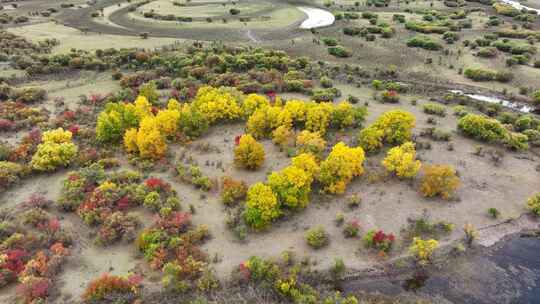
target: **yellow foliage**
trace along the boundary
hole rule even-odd
[[[420,161],[416,160],[416,152],[415,148],[414,143],[410,142],[406,142],[400,146],[391,148],[388,152],[386,158],[382,162],[385,168],[390,172],[395,173],[398,177],[403,178],[411,178],[416,176],[421,166]]]
[[[343,101],[333,108],[332,115],[332,121],[336,128],[340,129],[344,129],[353,126],[355,123],[355,113],[353,105],[347,101]]]
[[[264,229],[271,221],[280,216],[279,204],[276,196],[270,187],[259,182],[251,186],[247,192],[246,207],[244,218],[249,225],[257,229]]]
[[[372,126],[365,128],[360,131],[358,140],[361,147],[365,150],[369,152],[374,152],[382,148],[383,144],[382,139],[383,141],[384,131],[380,130]]]
[[[308,153],[302,153],[292,158],[292,166],[299,168],[308,173],[311,178],[310,184],[318,175],[320,170],[320,168],[316,158],[312,154]]]
[[[142,158],[159,159],[166,155],[167,148],[167,144],[163,135],[161,134],[157,118],[150,116],[146,116],[141,122],[138,131],[131,129],[127,130],[124,136],[124,146],[128,152],[134,152],[138,151]]]
[[[68,166],[76,156],[79,148],[71,142],[72,133],[61,128],[58,129],[44,132],[42,136],[42,143],[38,145],[36,153],[33,156],[30,164],[33,169],[40,171],[51,171],[60,166]]]
[[[409,248],[409,252],[415,256],[421,264],[425,264],[429,262],[434,252],[439,246],[439,242],[434,239],[424,240],[418,237],[414,237],[411,245]]]
[[[182,108],[182,105],[175,99],[169,99],[167,106],[167,109],[170,110],[176,110],[180,112]]]
[[[362,166],[365,156],[363,149],[359,147],[353,148],[349,147],[342,142],[338,142],[333,148],[326,160],[321,163],[320,169],[319,180],[324,187],[324,190],[331,193],[343,193],[347,185],[352,179],[353,177],[361,175],[364,171]]]
[[[265,158],[265,154],[263,145],[257,142],[251,134],[246,134],[241,137],[238,145],[234,151],[235,156],[234,161],[237,166],[252,170],[258,169],[263,163]]]
[[[273,143],[281,147],[282,148],[289,146],[291,142],[294,135],[292,131],[289,126],[282,125],[275,129],[272,133],[272,139]]]
[[[273,130],[281,126],[286,126],[292,129],[292,120],[289,112],[277,106],[265,106],[258,109],[249,117],[246,125],[248,133],[252,134],[256,138],[264,138],[269,136]]]
[[[415,122],[416,120],[413,114],[402,110],[392,110],[382,114],[372,126],[377,129],[383,131],[383,137],[385,142],[389,144],[400,144],[411,139],[412,135],[412,130],[415,126]]]
[[[134,104],[135,108],[135,112],[140,120],[150,115],[152,115],[152,106],[148,100],[145,96],[138,96],[135,101]]]
[[[53,130],[44,132],[42,135],[42,141],[45,143],[56,143],[58,144],[71,142],[72,138],[72,134],[70,131],[66,131],[62,128],[60,128]]]
[[[167,110],[162,110],[158,112],[156,116],[156,120],[161,132],[165,136],[174,136],[176,133],[178,128],[178,124],[180,117],[180,113],[178,110],[174,110],[166,109]]]
[[[124,146],[127,152],[132,153],[138,152],[137,139],[137,129],[133,128],[131,128],[126,131],[123,138],[124,144]]]
[[[304,208],[309,202],[309,194],[311,191],[311,183],[313,179],[307,172],[295,166],[289,166],[281,171],[272,173],[268,178],[268,184],[269,185],[281,204],[293,209],[298,208]]]
[[[306,121],[307,112],[309,107],[307,102],[300,100],[288,100],[283,108],[291,114],[291,119],[296,123],[302,123]]]
[[[444,199],[449,199],[454,193],[458,187],[460,183],[459,179],[456,175],[455,170],[451,166],[445,165],[425,165],[424,168],[424,176],[421,183],[420,190],[423,195],[427,197],[433,197],[439,195]]]
[[[195,108],[197,110],[207,118],[210,124],[220,121],[231,121],[239,119],[241,117],[242,111],[235,96],[232,95],[230,91],[225,88],[215,88],[208,86],[204,86],[199,89],[195,98],[192,104]]]
[[[306,122],[305,126],[307,130],[314,132],[318,132],[322,135],[324,135],[330,123],[331,116],[333,109],[333,105],[327,102],[323,102],[308,108],[306,116]]]
[[[296,140],[297,145],[301,153],[311,153],[319,157],[326,148],[326,142],[321,136],[319,132],[312,132],[307,130],[303,130],[305,131],[300,132]]]
[[[252,115],[256,110],[266,106],[270,105],[269,101],[265,96],[257,94],[249,94],[244,100],[242,104],[242,110],[243,116],[247,118],[248,117]]]

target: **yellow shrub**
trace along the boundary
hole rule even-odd
[[[42,143],[38,145],[36,153],[33,156],[30,164],[33,169],[40,171],[52,171],[61,166],[68,166],[73,160],[76,157],[78,150],[77,146],[71,142],[72,133],[61,128],[58,129],[44,132],[42,136]]]
[[[414,237],[411,245],[409,248],[409,252],[415,256],[421,264],[425,264],[429,262],[434,252],[439,246],[439,242],[434,239],[424,240],[418,237]]]
[[[181,112],[182,110],[182,105],[175,99],[169,99],[167,106],[167,109],[170,110],[175,110]]]
[[[361,147],[366,151],[371,152],[375,152],[382,148],[383,144],[382,139],[383,141],[384,131],[380,130],[372,126],[365,128],[360,131],[358,140]]]
[[[139,119],[140,120],[141,120],[145,117],[152,115],[152,106],[148,100],[145,96],[138,96],[134,103],[135,111]]]
[[[433,197],[439,195],[444,199],[450,199],[458,187],[460,183],[459,179],[456,175],[455,170],[451,166],[445,165],[425,165],[424,168],[424,176],[421,183],[420,190],[423,195],[427,197]]]
[[[123,138],[124,142],[124,146],[127,152],[132,153],[138,152],[137,139],[137,129],[133,128],[131,128],[126,131]]]
[[[242,111],[235,96],[225,87],[217,88],[206,86],[199,89],[195,98],[192,103],[193,107],[206,117],[210,124],[220,121],[231,121],[239,119],[241,117]]]
[[[305,101],[299,100],[288,100],[283,108],[291,114],[291,119],[296,123],[304,123],[306,120],[307,113],[309,105]]]
[[[316,156],[320,156],[326,147],[326,142],[321,136],[319,132],[313,132],[305,130],[301,132],[297,137],[296,142],[300,153],[311,153]]]
[[[309,195],[311,191],[311,185],[312,179],[308,173],[298,167],[290,166],[281,171],[272,173],[268,178],[268,186],[270,186],[273,192],[277,196],[279,203],[292,209],[299,208],[304,208],[309,202]]]
[[[415,148],[414,143],[410,142],[406,142],[400,146],[391,148],[388,152],[386,158],[381,162],[384,166],[389,172],[394,173],[401,178],[411,178],[416,176],[421,166],[420,161],[416,160],[416,152]]]
[[[309,107],[307,111],[306,118],[306,122],[305,126],[307,130],[314,132],[318,132],[322,135],[324,135],[329,125],[333,107],[330,103],[323,102],[325,103],[320,103],[314,106]]]
[[[362,165],[365,158],[363,149],[359,147],[355,148],[350,148],[342,142],[338,142],[333,148],[327,159],[322,162],[320,168],[319,180],[324,187],[324,190],[331,193],[343,193],[347,185],[352,179],[353,177],[361,175],[364,171]]]
[[[70,131],[66,131],[62,128],[60,128],[53,130],[44,132],[42,136],[42,141],[46,143],[59,143],[57,144],[71,142],[72,138],[72,134]]]
[[[139,153],[142,158],[161,159],[166,153],[167,149],[167,145],[163,136],[160,131],[157,119],[153,117],[145,117],[141,122],[140,127],[138,131],[136,140]]]
[[[242,110],[243,116],[247,118],[248,117],[252,115],[257,109],[270,105],[269,101],[265,96],[257,94],[249,94],[244,100],[242,104]]]
[[[279,126],[279,127],[275,129],[272,133],[272,139],[273,143],[279,146],[281,147],[279,148],[284,148],[290,145],[292,141],[292,139],[294,135],[290,127],[286,126]]]
[[[346,101],[344,101],[335,106],[332,112],[332,123],[336,129],[344,129],[350,127],[354,125],[356,121],[355,112],[353,105]]]
[[[178,124],[180,117],[180,112],[177,110],[173,110],[165,109],[167,110],[162,110],[158,112],[156,116],[156,120],[161,132],[165,136],[174,136],[176,133],[178,128]]]
[[[246,134],[241,137],[238,145],[234,151],[235,156],[234,161],[237,166],[252,170],[258,169],[262,164],[264,162],[265,156],[263,145],[257,142],[250,134]]]
[[[402,110],[392,110],[382,114],[373,125],[376,129],[383,131],[384,135],[383,134],[384,142],[391,144],[400,144],[411,139],[412,135],[412,130],[415,126],[415,122],[416,120],[413,114]]]
[[[259,182],[251,186],[247,192],[246,207],[244,217],[248,224],[256,229],[262,229],[266,227],[275,219],[280,216],[279,204],[278,203],[277,198],[270,187]]]
[[[269,136],[273,130],[281,126],[286,126],[290,128],[292,127],[292,120],[289,112],[277,106],[264,106],[264,107],[257,109],[248,119],[246,126],[248,133],[252,134],[255,138],[264,138]]]
[[[307,173],[308,173],[311,178],[310,184],[318,175],[320,170],[320,168],[316,158],[312,154],[308,153],[302,153],[292,158],[292,166],[296,167],[303,170]]]

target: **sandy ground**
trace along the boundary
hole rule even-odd
[[[433,221],[443,220],[456,224],[456,230],[442,241],[447,242],[461,238],[463,224],[472,223],[481,233],[482,245],[490,245],[506,234],[526,225],[518,221],[510,227],[484,229],[510,219],[515,219],[525,212],[524,205],[527,198],[539,189],[540,173],[533,168],[538,158],[528,153],[519,154],[507,152],[501,165],[497,167],[486,157],[473,156],[474,147],[479,143],[454,134],[452,140],[455,150],[451,152],[447,151],[447,143],[432,142],[432,150],[420,150],[417,155],[424,163],[437,164],[450,164],[458,170],[462,184],[455,201],[443,201],[436,199],[424,199],[417,192],[417,184],[391,178],[373,183],[368,182],[366,176],[354,180],[348,187],[344,195],[327,197],[313,194],[310,207],[273,225],[268,231],[260,233],[250,233],[246,242],[239,242],[225,224],[226,209],[220,201],[218,192],[204,193],[187,184],[179,183],[169,172],[153,174],[169,181],[181,197],[184,209],[191,203],[195,206],[194,224],[208,224],[213,238],[204,245],[211,258],[217,255],[219,262],[213,265],[221,278],[226,279],[232,270],[240,263],[253,255],[275,257],[285,250],[293,250],[299,257],[310,256],[317,264],[317,268],[325,269],[338,257],[342,258],[350,269],[363,269],[380,261],[374,253],[362,247],[360,239],[346,239],[333,221],[337,212],[343,213],[347,220],[357,219],[360,223],[362,234],[371,229],[379,229],[399,235],[402,228],[406,226],[408,218],[421,216],[425,209]],[[216,179],[226,175],[243,180],[250,184],[264,180],[269,172],[282,169],[290,163],[290,159],[269,141],[264,141],[267,160],[260,170],[252,172],[236,169],[233,164],[233,154],[234,136],[243,133],[244,124],[234,124],[212,128],[210,132],[187,147],[170,147],[178,156],[183,150],[197,162],[205,174]],[[111,270],[115,273],[124,273],[145,264],[136,254],[133,245],[117,245],[104,251],[93,246],[86,227],[73,214],[65,217],[64,222],[69,223],[79,236],[72,262],[68,263],[60,278],[62,290],[76,297],[82,292],[85,282],[99,273]],[[65,170],[54,174],[37,176],[28,180],[1,196],[2,207],[14,206],[36,191],[43,192],[51,199],[58,199]],[[409,101],[418,96],[406,96],[400,105],[385,105],[370,101],[368,123],[387,110],[401,108],[411,111],[417,118],[415,133],[428,126],[427,117],[421,110],[422,98],[417,106],[410,105]],[[312,250],[304,243],[305,230],[318,225],[323,225],[330,235],[330,245],[320,250]],[[345,93],[358,96],[362,102],[371,100],[372,90],[342,85],[338,87]],[[437,127],[447,131],[455,131],[456,119],[450,114],[444,118],[437,118]],[[369,157],[366,163],[366,175],[380,169],[381,155]],[[346,198],[352,194],[358,194],[362,199],[361,207],[352,210],[346,206]],[[489,207],[496,207],[501,213],[501,218],[495,221],[486,214]],[[202,152],[194,148],[201,143],[209,143],[212,148],[210,152]],[[147,224],[151,221],[146,212],[141,212],[142,223]],[[349,143],[354,141],[346,133],[341,138]],[[394,256],[400,254],[401,245],[397,245]],[[155,278],[156,274],[148,273],[149,277]]]
[[[60,44],[53,48],[53,53],[63,53],[68,52],[73,48],[77,49],[92,50],[108,48],[154,48],[173,44],[181,40],[172,38],[156,38],[151,37],[147,39],[142,39],[135,36],[128,36],[101,34],[90,32],[86,34],[74,28],[68,27],[50,22],[8,29],[15,34],[21,35],[35,42],[50,38],[55,38],[59,40]]]

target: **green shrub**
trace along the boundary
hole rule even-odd
[[[442,49],[442,45],[439,43],[433,40],[431,37],[422,35],[416,35],[407,41],[407,46],[412,47],[417,47],[429,50],[438,50]]]
[[[328,49],[328,53],[334,56],[344,58],[352,56],[352,55],[351,51],[348,50],[341,46],[335,46],[333,47],[329,47]]]
[[[495,119],[489,118],[482,115],[472,114],[468,114],[458,120],[458,130],[464,134],[468,136],[482,141],[489,142],[495,142],[504,140],[508,132],[500,122]]]
[[[329,241],[329,239],[328,235],[322,226],[321,226],[310,229],[307,233],[305,237],[308,245],[315,249],[318,249],[323,247],[327,245]]]
[[[446,108],[442,105],[434,103],[427,103],[423,105],[423,109],[424,113],[429,114],[436,115],[441,117],[445,117],[446,115]]]
[[[537,193],[527,200],[527,209],[534,215],[538,217],[540,217],[540,193]]]

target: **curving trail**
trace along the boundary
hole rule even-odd
[[[57,18],[64,25],[80,29],[107,34],[137,36],[146,31],[152,37],[161,37],[185,39],[216,41],[237,41],[258,43],[264,41],[288,39],[303,34],[305,30],[332,25],[336,18],[329,12],[319,8],[303,6],[299,7],[291,6],[284,0],[283,4],[292,9],[298,9],[307,15],[305,19],[280,28],[273,27],[263,28],[249,28],[249,24],[244,27],[232,28],[220,27],[217,22],[215,27],[198,27],[192,24],[184,24],[173,22],[163,24],[155,23],[130,17],[129,9],[138,2],[125,3],[125,0],[102,0],[93,6],[61,13]],[[89,16],[97,10],[103,10],[104,18],[98,19]]]
[[[309,7],[298,7],[298,9],[304,12],[309,17],[305,20],[304,20],[300,26],[300,28],[305,29],[311,29],[329,26],[335,22],[335,16],[328,11],[322,9]]]

